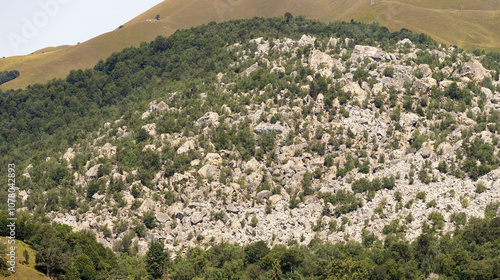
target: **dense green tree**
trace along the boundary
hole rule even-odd
[[[243,159],[246,160],[250,159],[255,153],[255,141],[253,132],[248,128],[250,127],[244,127],[237,131],[235,144],[236,143]]]
[[[0,275],[6,276],[10,275],[10,273],[7,269],[11,266],[7,264],[7,258],[4,258],[8,252],[7,249],[7,245],[2,242],[1,244],[0,242],[0,253],[2,256],[2,258],[0,258]]]
[[[64,254],[63,248],[64,242],[60,238],[56,236],[54,231],[47,230],[41,240],[40,244],[35,247],[37,251],[36,259],[37,265],[45,267],[47,276],[51,276],[54,273],[59,273],[64,266],[67,260]]]
[[[212,142],[215,146],[216,150],[230,150],[232,147],[232,137],[233,132],[232,132],[227,124],[223,123],[216,127],[212,137]]]
[[[81,279],[81,277],[80,273],[77,268],[74,264],[71,264],[68,268],[65,275],[65,279],[70,280],[77,280]]]
[[[151,138],[151,136],[145,129],[141,128],[137,133],[135,138],[137,142],[143,142]]]
[[[263,151],[265,153],[266,153],[274,149],[275,143],[276,134],[275,132],[272,132],[268,133],[264,133],[258,138],[258,142],[259,146]]]
[[[20,74],[19,71],[15,70],[11,70],[13,71],[4,71],[0,72],[0,85],[7,82],[17,78],[19,75]]]
[[[152,211],[148,211],[144,213],[143,220],[144,224],[148,229],[152,229],[156,227],[156,217],[154,212]]]
[[[172,274],[174,279],[185,280],[190,280],[195,279],[199,272],[195,270],[194,265],[190,262],[185,260],[181,260],[175,264],[173,273]]]
[[[310,195],[314,193],[314,189],[312,187],[312,181],[313,175],[311,172],[307,171],[306,171],[303,176],[303,178],[301,181],[301,185],[305,196],[306,195]]]
[[[155,279],[161,278],[164,274],[167,267],[168,259],[169,261],[169,256],[168,252],[164,251],[163,245],[158,242],[151,242],[149,246],[149,250],[146,254],[146,269],[151,276]]]
[[[93,265],[87,264],[83,269],[81,275],[82,280],[92,280],[96,279],[96,271]]]
[[[259,261],[265,256],[269,253],[270,250],[267,245],[264,241],[260,241],[253,243],[246,246],[244,250],[245,252],[245,262],[250,264],[255,263]]]

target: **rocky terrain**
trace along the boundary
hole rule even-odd
[[[227,72],[219,74],[213,84],[215,91],[193,95],[191,102],[203,112],[191,122],[192,114],[178,96],[180,92],[165,93],[165,99],[150,101],[147,109],[106,124],[84,142],[61,152],[59,158],[47,158],[47,162],[61,162],[73,174],[76,203],[88,202],[88,207],[63,212],[55,211],[46,214],[55,222],[70,225],[75,230],[92,229],[98,236],[98,242],[116,249],[127,234],[143,255],[151,238],[162,241],[168,251],[179,253],[196,244],[204,246],[224,241],[242,244],[263,240],[270,244],[307,244],[315,240],[360,240],[370,232],[382,240],[389,234],[399,234],[412,241],[426,228],[445,233],[452,231],[470,217],[482,217],[487,205],[500,199],[499,138],[500,83],[494,79],[498,74],[484,68],[479,57],[454,48],[419,49],[408,39],[401,41],[388,52],[379,47],[359,45],[350,38],[334,38],[319,40],[306,34],[299,40],[258,38],[226,47],[235,58]],[[226,104],[213,104],[211,95],[225,96]],[[28,199],[31,192],[22,190],[20,197]],[[179,122],[184,115],[189,124]],[[29,167],[23,176],[30,178]],[[128,161],[141,163],[136,167]],[[152,174],[143,175],[145,168]]]

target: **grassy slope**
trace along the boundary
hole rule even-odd
[[[17,249],[16,254],[17,259],[16,269],[16,273],[9,276],[10,277],[3,278],[9,280],[42,280],[49,279],[42,273],[41,273],[35,269],[35,258],[36,252],[28,245],[21,241],[16,240]],[[25,261],[23,253],[26,248],[29,253],[29,264],[25,265],[18,262],[21,261]],[[0,237],[0,242],[6,244],[7,244],[7,238],[3,237]]]
[[[415,2],[406,0],[404,1],[384,1],[372,6],[357,15],[355,18],[364,22],[369,22],[376,21],[394,30],[404,27],[417,32],[424,32],[430,35],[437,40],[449,44],[453,44],[468,49],[473,49],[475,48],[500,51],[500,10],[487,10],[484,5],[471,6],[471,4],[467,5],[463,5],[464,8],[456,3],[446,7],[440,3],[440,7],[427,8],[431,5],[423,1]]]
[[[0,89],[21,88],[36,82],[44,82],[50,79],[63,77],[72,69],[92,67],[100,59],[104,59],[114,52],[130,46],[137,46],[141,42],[153,40],[157,35],[170,35],[176,30],[195,26],[212,21],[220,21],[241,18],[250,18],[256,16],[267,17],[283,15],[286,11],[296,15],[302,14],[310,18],[327,22],[335,20],[349,20],[353,18],[360,21],[369,23],[375,21],[388,27],[393,31],[404,27],[417,32],[425,32],[437,40],[449,44],[454,44],[467,49],[477,48],[500,51],[500,0],[445,0],[441,1],[423,0],[373,0],[373,5],[367,0],[271,0],[239,1],[219,0],[210,1],[202,0],[166,0],[127,23],[120,29],[107,33],[75,46],[47,49],[44,53],[38,52],[31,55],[0,59],[0,71],[11,70],[20,70],[20,77],[1,86]],[[157,14],[161,15],[159,21],[154,19]]]

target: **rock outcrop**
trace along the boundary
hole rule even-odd
[[[467,62],[463,65],[461,75],[462,77],[466,77],[476,82],[482,82],[485,77],[489,75],[489,74],[479,61],[472,59],[471,61]]]

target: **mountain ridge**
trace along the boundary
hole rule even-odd
[[[290,11],[293,15],[302,15],[325,22],[340,20],[348,21],[352,18],[368,23],[375,21],[388,26],[391,31],[407,28],[420,32],[425,32],[447,44],[457,45],[470,50],[475,48],[497,50],[500,34],[494,27],[500,25],[500,12],[493,2],[478,1],[473,3],[462,3],[466,8],[473,9],[480,7],[479,14],[469,15],[464,14],[448,15],[438,11],[422,13],[416,6],[411,5],[409,9],[403,9],[400,5],[410,5],[405,1],[377,1],[372,4],[359,0],[354,2],[342,0],[338,1],[315,0],[306,3],[301,1],[264,1],[250,2],[218,0],[214,2],[198,0],[187,1],[171,0],[159,4],[123,25],[123,27],[99,36],[75,46],[54,52],[49,56],[31,55],[20,57],[5,58],[0,61],[0,71],[17,70],[21,72],[21,77],[3,85],[0,88],[4,90],[11,88],[22,88],[33,83],[44,82],[53,78],[63,78],[72,69],[82,69],[91,67],[101,59],[104,59],[113,53],[129,46],[138,46],[141,42],[153,40],[157,35],[169,35],[180,29],[184,29],[209,22],[257,16],[278,16]],[[440,27],[448,22],[457,23],[446,30],[451,34],[447,36]],[[421,6],[433,8],[432,2],[421,1]],[[473,22],[479,22],[475,27],[464,28]],[[430,16],[433,20],[428,22],[421,19]],[[418,20],[408,22],[418,14]],[[493,10],[485,11],[488,6]],[[156,15],[160,16],[159,20],[155,19]],[[472,35],[469,40],[467,34]]]

